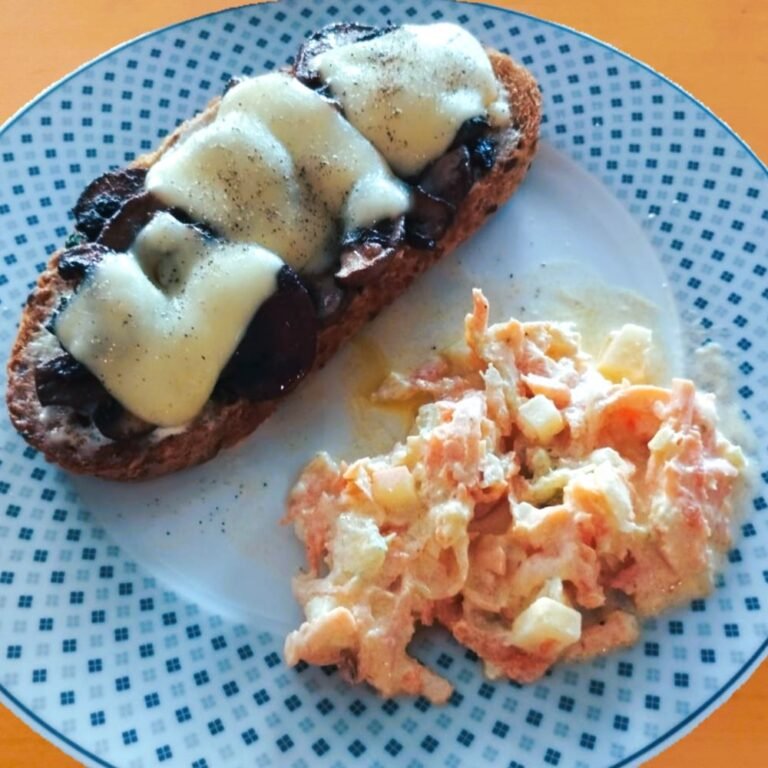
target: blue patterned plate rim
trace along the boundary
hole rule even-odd
[[[730,134],[768,176],[768,167],[743,138],[724,120],[684,88],[649,65],[613,45],[570,26],[542,18],[535,15],[483,2],[463,3],[463,0],[455,0],[471,12],[473,6],[504,12],[510,16],[537,22],[551,28],[566,31],[613,53],[645,70],[678,92]],[[682,719],[673,727],[635,752],[612,764],[609,768],[622,768],[644,756],[650,758],[659,753],[675,735],[689,732],[711,712],[716,702],[725,703],[736,690],[768,655],[768,639],[766,639],[735,674],[696,709]],[[237,9],[271,7],[282,4],[282,0],[273,2],[245,3],[191,17],[147,32],[120,43],[86,62],[48,86],[9,117],[0,127],[0,136],[40,102],[71,80],[101,62],[128,47],[193,22],[225,14]],[[71,739],[51,725],[16,697],[4,685],[0,684],[0,701],[30,726],[35,724],[52,736],[55,744],[72,757],[83,756],[95,764],[109,768],[115,768],[114,764],[108,762]]]
[[[475,6],[504,12],[510,15],[531,20],[553,28],[568,31],[604,48],[639,66],[663,81],[688,99],[731,134],[760,166],[767,175],[768,167],[744,139],[725,120],[721,118],[706,105],[677,83],[643,61],[635,58],[621,49],[596,37],[568,25],[556,22],[527,13],[483,2],[466,3],[468,8]],[[169,31],[186,24],[219,15],[240,8],[256,8],[267,4],[266,0],[260,3],[246,3],[195,16],[152,30],[120,43],[83,64],[50,85],[11,115],[0,127],[1,135],[40,101],[74,77],[125,48],[138,42]],[[269,5],[279,4],[282,0],[276,0]],[[466,0],[453,0],[459,4]]]

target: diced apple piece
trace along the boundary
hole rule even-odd
[[[572,514],[570,510],[561,504],[539,508],[527,502],[520,502],[513,505],[512,512],[514,523],[512,534],[514,541],[533,547],[541,547],[551,540],[569,524]]]
[[[441,548],[446,549],[453,546],[467,535],[467,528],[472,516],[472,505],[458,499],[449,499],[443,502],[432,505],[427,516],[434,527],[434,539]]]
[[[536,395],[521,405],[518,410],[518,423],[524,434],[530,439],[546,444],[565,427],[565,423],[561,414],[551,399],[543,395]]]
[[[352,513],[342,513],[336,520],[334,535],[330,547],[334,573],[346,575],[354,575],[364,579],[373,577],[384,563],[388,549],[387,539],[382,536],[375,522],[370,518]]]
[[[625,379],[631,383],[638,384],[646,382],[650,366],[650,357],[652,350],[652,333],[650,329],[633,324],[625,324],[619,330],[612,333],[607,344],[598,361],[598,369],[601,374],[613,382],[620,382]]]
[[[388,511],[404,516],[408,516],[419,509],[420,503],[413,476],[407,466],[400,465],[384,467],[376,470],[371,475],[373,499]]]
[[[531,605],[518,615],[513,624],[508,637],[510,644],[530,653],[558,654],[567,647],[578,641],[581,635],[581,614],[576,610],[549,597],[543,596],[535,600]]]

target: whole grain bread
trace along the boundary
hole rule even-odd
[[[53,255],[27,302],[8,364],[7,402],[11,419],[19,433],[50,460],[73,472],[121,480],[145,478],[166,474],[210,459],[223,448],[235,444],[255,430],[277,408],[279,401],[249,402],[243,399],[227,406],[210,401],[195,420],[180,430],[156,430],[148,436],[115,442],[103,437],[94,427],[78,424],[71,409],[55,406],[42,407],[37,397],[34,373],[37,364],[55,355],[55,337],[44,329],[62,294],[70,289],[57,273],[61,250]],[[512,194],[526,175],[536,149],[541,113],[540,90],[531,74],[503,53],[487,51],[497,77],[507,91],[513,117],[512,123],[496,135],[497,153],[493,169],[476,183],[459,207],[455,219],[435,250],[429,251],[406,248],[388,263],[384,275],[355,294],[338,320],[320,330],[315,368],[321,368],[344,342],[388,304],[403,293],[414,279],[476,231]],[[181,125],[157,150],[138,159],[133,166],[148,168],[185,134],[215,117],[219,100],[215,98],[201,114]]]

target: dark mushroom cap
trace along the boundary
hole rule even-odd
[[[126,200],[142,190],[147,172],[144,168],[124,168],[108,172],[98,177],[87,186],[78,199],[73,209],[73,214],[76,220],[76,229],[91,241],[95,241],[99,236],[105,224],[123,205]]]
[[[268,400],[281,396],[295,388],[312,367],[316,355],[318,321],[312,299],[296,273],[285,264],[278,274],[277,289],[258,309],[249,324],[237,348],[223,370],[217,383],[214,398],[227,400],[233,397],[244,397],[252,401]]]

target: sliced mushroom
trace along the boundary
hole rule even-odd
[[[281,396],[295,388],[312,367],[315,358],[318,322],[313,302],[306,288],[293,270],[285,264],[279,272],[277,289],[257,310],[237,348],[220,375],[214,395],[217,399],[227,401],[233,397],[245,397],[254,401],[266,400]]]
[[[491,170],[495,162],[496,154],[496,143],[491,137],[487,136],[480,139],[471,146],[470,151],[471,164],[476,180],[480,178]]]
[[[479,116],[467,120],[462,124],[451,146],[452,150],[461,147],[466,147],[469,153],[469,160],[472,172],[473,182],[480,178],[492,168],[495,161],[496,149],[496,144],[492,136],[492,129],[485,117]]]
[[[387,247],[379,243],[367,241],[363,241],[346,247],[342,251],[340,257],[340,269],[334,274],[338,283],[347,288],[361,287],[376,279],[383,271],[389,261],[396,253],[397,249]]]
[[[112,397],[95,375],[68,353],[63,354],[38,366],[35,371],[35,381],[38,398],[42,406],[67,406],[84,418],[86,424],[90,421],[106,437],[113,440],[123,440],[148,434],[156,427],[127,412],[121,404]]]
[[[457,132],[451,145],[451,149],[461,146],[467,146],[471,147],[478,140],[487,135],[491,127],[485,117],[477,116],[464,121]]]
[[[382,221],[371,227],[354,230],[346,234],[341,243],[340,268],[335,274],[336,281],[346,288],[356,288],[368,284],[379,276],[387,264],[402,248],[405,232],[405,216]]]
[[[103,174],[90,183],[79,197],[73,211],[76,221],[76,229],[91,241],[95,241],[99,236],[105,224],[123,205],[127,199],[137,194],[143,187],[147,171],[142,168],[124,168]]]
[[[99,244],[118,252],[124,252],[128,250],[139,232],[152,218],[158,212],[168,210],[168,206],[151,192],[144,191],[125,200],[120,208],[106,223],[97,239]]]
[[[433,196],[418,187],[413,190],[412,205],[406,217],[405,224],[406,239],[414,247],[431,250],[435,248],[438,242],[443,236],[452,222],[455,212],[455,207],[446,201]]]
[[[103,258],[105,254],[110,252],[107,247],[94,243],[85,243],[68,249],[59,257],[58,266],[58,274],[66,281],[77,284],[86,276],[87,272]]]
[[[294,74],[302,83],[312,88],[318,88],[323,85],[320,80],[316,71],[312,69],[311,64],[312,59],[327,50],[354,43],[370,40],[392,31],[396,26],[378,27],[358,23],[338,22],[326,26],[310,35],[299,50],[294,67]]]
[[[318,321],[322,327],[336,320],[348,302],[348,292],[340,285],[336,281],[332,273],[324,273],[317,275],[302,275],[302,280],[308,291],[313,301]]]
[[[35,370],[35,384],[38,398],[42,406],[54,405],[71,407],[82,413],[90,413],[97,404],[112,398],[99,379],[69,353],[63,352],[62,354],[37,366]]]
[[[95,407],[92,416],[93,423],[104,436],[114,441],[122,441],[147,435],[155,429],[153,425],[128,412],[116,399],[110,398],[109,400],[101,402]]]
[[[457,205],[466,196],[474,181],[470,161],[470,150],[464,145],[460,145],[444,155],[428,167],[420,179],[419,186],[422,190],[432,197],[441,199],[453,205]]]

